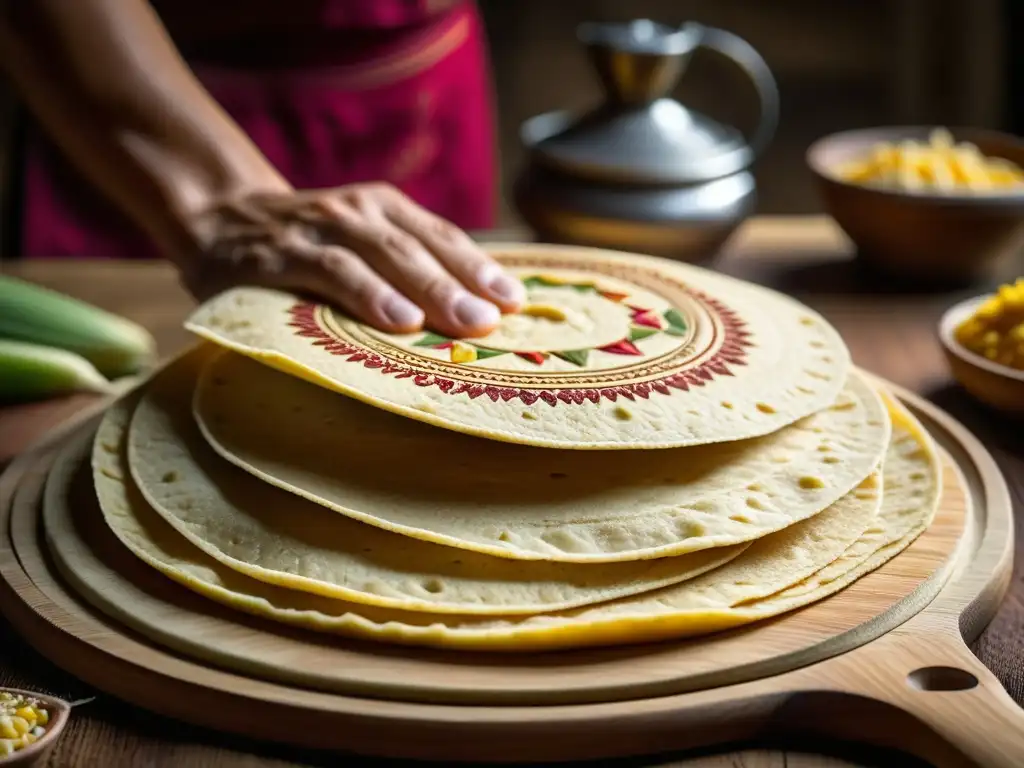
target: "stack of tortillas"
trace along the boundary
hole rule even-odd
[[[657,259],[582,249],[518,246],[491,249],[528,290],[528,305],[483,339],[451,339],[426,331],[400,337],[378,332],[308,298],[259,288],[235,288],[201,306],[186,324],[204,343],[172,362],[108,411],[96,435],[92,460],[97,494],[106,523],[127,549],[167,577],[227,607],[293,626],[388,643],[508,651],[638,642],[703,634],[770,617],[834,594],[900,552],[930,525],[941,489],[937,453],[924,429],[894,398],[853,367],[841,337],[821,316],[785,296],[704,270]]]

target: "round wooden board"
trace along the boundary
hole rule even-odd
[[[1012,554],[1012,518],[1006,487],[990,457],[968,433],[934,407],[900,392],[960,470],[948,470],[943,512],[931,529],[896,559],[835,597],[770,622],[702,640],[605,652],[566,653],[515,659],[402,651],[404,673],[382,678],[384,652],[352,643],[330,652],[376,658],[378,695],[492,702],[491,706],[463,706],[365,698],[306,689],[232,673],[177,656],[150,643],[85,603],[54,570],[36,525],[38,500],[54,445],[40,447],[16,461],[0,481],[0,500],[8,534],[0,540],[0,568],[4,613],[39,649],[85,681],[137,704],[176,717],[253,736],[383,755],[451,760],[548,761],[652,752],[807,729],[910,749],[939,765],[961,765],[967,757],[985,766],[1020,765],[1024,759],[1024,718],[996,681],[966,649],[958,627],[973,635],[988,622],[1007,584]],[[254,621],[252,638],[284,637]],[[409,681],[411,667],[431,673],[427,685]],[[570,700],[621,699],[602,703],[559,703]],[[737,655],[734,661],[719,661],[724,648]],[[959,474],[968,496],[955,492]]]

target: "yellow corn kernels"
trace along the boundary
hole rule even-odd
[[[7,755],[31,745],[47,733],[45,727],[49,721],[49,713],[38,700],[4,691],[0,693],[0,756]]]
[[[22,718],[30,723],[34,723],[37,718],[37,712],[30,707],[24,706],[14,712],[15,716]]]
[[[11,718],[13,727],[19,737],[24,735],[30,731],[30,725],[23,717],[15,716]]]
[[[971,316],[957,327],[954,334],[957,342],[970,351],[987,359],[1017,369],[1024,370],[1024,277],[1014,283],[1001,286],[994,296],[985,301]]]
[[[10,716],[0,716],[0,737],[7,739],[14,739],[18,738],[20,734],[18,734],[14,727],[12,720]]]

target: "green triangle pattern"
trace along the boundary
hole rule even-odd
[[[531,276],[521,280],[526,288],[536,287],[561,287],[562,284],[550,281],[540,276]]]
[[[584,367],[587,363],[589,352],[588,348],[578,350],[559,351],[551,353],[557,357],[580,367]]]
[[[681,314],[675,309],[669,309],[662,314],[669,327],[664,330],[667,334],[675,336],[683,336],[687,331],[687,325],[685,320]]]
[[[508,354],[508,351],[499,350],[495,350],[477,347],[476,349],[477,353],[477,359],[481,360]]]
[[[526,288],[539,287],[570,288],[579,292],[597,291],[596,286],[585,284],[571,284],[551,281],[541,276],[531,276],[521,280]]]
[[[628,337],[630,341],[636,341],[644,339],[659,333],[659,330],[647,327],[633,326],[630,330]]]
[[[416,347],[431,347],[452,341],[452,339],[431,332],[427,332],[424,336],[412,345]]]

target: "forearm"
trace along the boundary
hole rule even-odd
[[[180,57],[153,11],[144,0],[0,0],[0,64],[38,121],[84,175],[132,217],[174,259],[187,253],[192,236],[187,224],[194,215],[228,195],[253,191],[285,191],[288,185],[198,83]]]

